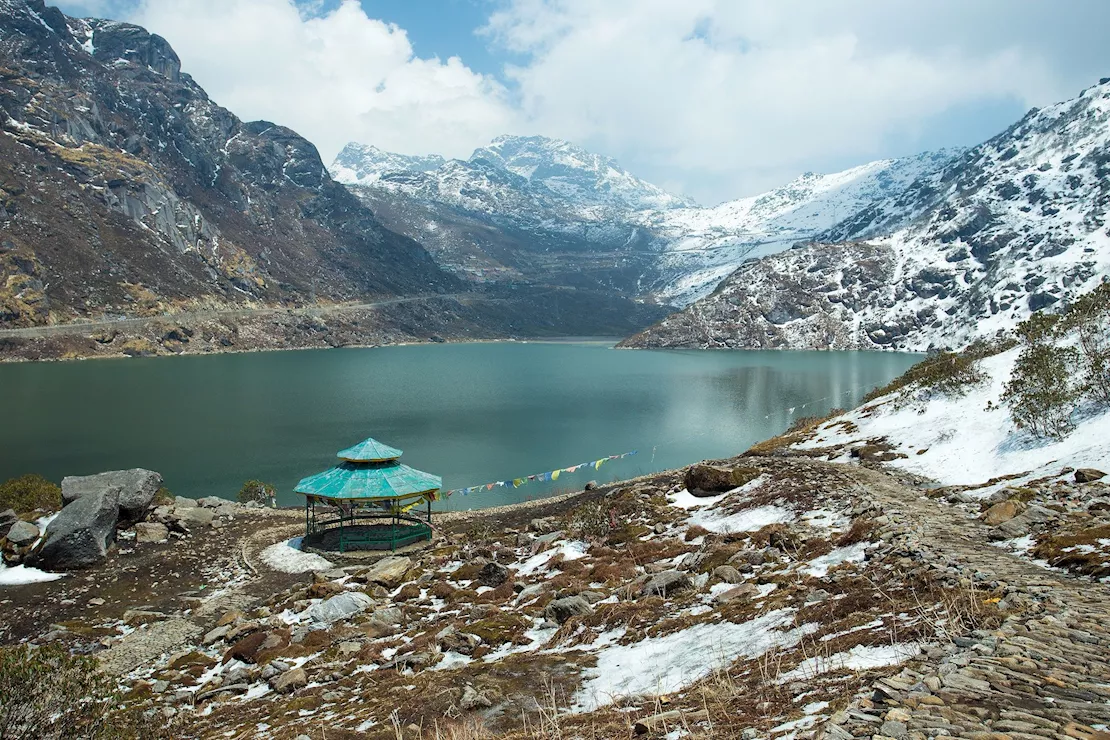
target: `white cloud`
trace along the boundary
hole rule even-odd
[[[608,0],[517,0],[492,18],[487,32],[498,42],[527,59],[508,73],[520,90],[522,112],[533,128],[580,142],[685,185],[697,197],[708,200],[754,192],[781,183],[819,162],[874,159],[888,151],[891,138],[904,135],[953,107],[1009,97],[1029,106],[1076,94],[1048,57],[1013,30],[1004,34],[985,21],[1007,9],[998,3],[915,3],[881,0],[830,3],[751,0]],[[1045,29],[1033,20],[1016,31],[1041,34]]]
[[[141,0],[125,17],[167,38],[182,59],[183,71],[190,73],[212,98],[245,120],[264,119],[288,126],[315,143],[327,163],[347,141],[356,140],[403,153],[439,152],[451,156],[465,156],[495,135],[516,129],[515,113],[506,102],[507,92],[497,81],[470,70],[460,59],[416,58],[404,29],[368,17],[356,0],[346,0],[331,10],[308,14],[288,0]]]
[[[751,194],[786,182],[805,170],[844,167],[895,153],[905,154],[938,129],[937,119],[960,111],[951,127],[963,132],[982,108],[1005,102],[1004,113],[1069,97],[1110,70],[1110,50],[1100,36],[1110,22],[1110,4],[1094,0],[1048,3],[1038,0],[772,0],[504,0],[484,31],[491,46],[515,54],[501,81],[472,71],[462,59],[416,58],[404,29],[373,19],[353,0],[327,11],[318,2],[285,0],[59,0],[67,9],[116,10],[109,15],[139,23],[168,38],[183,59],[183,66],[217,101],[245,119],[263,118],[287,125],[316,143],[327,162],[350,139],[404,153],[464,156],[500,133],[536,133],[565,138],[616,158],[635,174],[708,203]],[[980,132],[1005,124],[993,117]]]

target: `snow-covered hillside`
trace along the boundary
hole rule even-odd
[[[771,192],[705,208],[633,176],[612,159],[589,152],[569,142],[543,137],[501,136],[464,161],[390,154],[371,146],[349,143],[330,168],[334,178],[348,185],[376,210],[394,228],[421,242],[448,268],[467,277],[535,275],[527,252],[575,253],[580,270],[600,270],[613,287],[683,305],[707,294],[746,258],[774,253],[830,227],[875,201],[899,195],[917,178],[942,166],[955,152],[929,153],[909,158],[878,161],[829,175],[809,173]],[[614,269],[623,277],[613,281]]]
[[[757,196],[730,201],[712,208],[689,208],[643,213],[642,222],[660,235],[666,244],[661,260],[664,283],[659,293],[671,302],[685,305],[707,294],[743,261],[779,252],[833,226],[875,202],[900,194],[918,178],[935,171],[959,152],[955,150],[943,150],[905,158],[880,160],[832,174],[806,173],[787,185]]]
[[[1110,234],[1106,231],[1110,203],[1110,82],[1108,78],[1071,100],[1028,114],[1010,129],[915,181],[900,194],[880,200],[817,237],[824,243],[778,254],[741,266],[709,296],[629,341],[629,346],[929,349],[933,347],[956,347],[1013,326],[1034,311],[1065,301],[1089,289],[1110,270]]]
[[[1016,427],[1001,399],[1004,385],[1010,378],[1021,348],[1017,347],[981,361],[984,382],[973,387],[966,395],[948,396],[933,394],[926,398],[909,402],[902,400],[898,391],[822,424],[808,440],[797,445],[800,450],[835,446],[843,449],[838,459],[844,463],[852,459],[848,449],[882,437],[892,446],[891,452],[904,456],[885,463],[948,485],[978,485],[1006,476],[1004,480],[978,490],[978,495],[986,496],[1000,488],[1018,486],[1028,480],[1057,475],[1063,466],[1105,468],[1110,461],[1110,410],[1103,408],[1085,409],[1076,414],[1077,426],[1062,439],[1041,439]]]

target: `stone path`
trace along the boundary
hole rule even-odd
[[[823,736],[845,740],[850,737],[897,738],[962,737],[974,740],[1039,740],[1043,738],[1110,738],[1104,727],[1110,723],[1110,586],[1046,569],[987,543],[987,528],[958,509],[929,499],[882,473],[855,467],[862,497],[874,501],[890,519],[892,545],[910,569],[921,569],[960,590],[972,583],[999,593],[1006,618],[997,630],[973,632],[907,666],[899,675],[875,682],[873,696],[858,698],[847,711],[836,713],[823,728]]]

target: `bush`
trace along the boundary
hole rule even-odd
[[[71,656],[64,648],[50,646],[39,648],[22,645],[0,648],[0,738],[41,738],[45,740],[79,738],[120,738],[163,737],[165,731],[146,725],[135,710],[119,710],[119,699],[115,694],[115,681],[97,669],[95,658]]]
[[[1038,341],[1026,346],[1019,356],[1010,379],[1006,384],[1001,400],[1011,407],[1011,416],[1018,428],[1029,428],[1036,436],[1062,438],[1071,428],[1071,414],[1081,395],[1081,387],[1072,380],[1079,360],[1079,351],[1072,347],[1062,347]]]
[[[244,503],[253,502],[269,505],[273,503],[277,491],[273,485],[257,480],[252,479],[245,482],[236,496],[239,501]]]
[[[985,376],[978,366],[981,360],[1012,348],[1014,344],[1012,338],[992,341],[978,340],[959,353],[943,352],[932,354],[883,387],[874,389],[863,398],[865,403],[899,390],[903,391],[899,399],[904,401],[912,390],[923,390],[949,396],[958,396],[966,393],[974,386],[984,381]]]
[[[1082,376],[1086,391],[1096,400],[1104,404],[1110,404],[1110,282],[1103,282],[1099,287],[1079,299],[1069,307],[1065,320],[1067,327],[1075,329],[1079,342],[1079,348],[1082,360]]]
[[[62,507],[61,490],[59,486],[37,474],[28,474],[6,481],[0,485],[0,510],[13,509],[18,513],[22,513],[40,509],[48,511],[56,511]]]

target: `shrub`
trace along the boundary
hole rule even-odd
[[[966,393],[974,386],[986,379],[979,366],[981,360],[1012,348],[1015,344],[1012,339],[978,340],[960,352],[939,352],[929,356],[883,387],[874,389],[863,398],[865,403],[899,390],[903,391],[898,400],[905,400],[913,390],[923,390],[949,396],[958,396]]]
[[[245,503],[252,502],[256,502],[267,505],[272,503],[276,494],[276,490],[273,485],[257,480],[252,479],[245,482],[238,493],[237,496],[238,501]]]
[[[147,726],[135,710],[120,710],[114,680],[98,670],[95,658],[72,656],[62,647],[50,646],[40,648],[21,645],[0,648],[0,738],[87,739],[113,738],[164,737],[166,730]]]
[[[1079,299],[1069,307],[1065,320],[1068,327],[1075,329],[1079,342],[1079,348],[1082,360],[1082,376],[1086,391],[1097,400],[1105,404],[1110,403],[1110,282],[1103,282],[1099,287]]]
[[[1002,396],[1002,401],[1010,406],[1012,419],[1019,428],[1029,428],[1036,436],[1062,438],[1071,428],[1071,414],[1082,390],[1073,380],[1074,370],[1079,360],[1079,351],[1072,347],[1062,347],[1038,341],[1025,347],[1019,356]]]
[[[61,490],[59,486],[37,474],[28,474],[6,481],[0,485],[0,510],[13,509],[18,513],[28,512],[37,509],[52,511],[60,509],[62,505]]]

